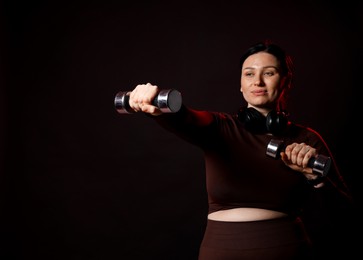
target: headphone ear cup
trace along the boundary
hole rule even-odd
[[[288,123],[288,120],[286,114],[283,112],[279,112],[275,110],[271,110],[273,111],[270,111],[266,118],[266,127],[267,131],[271,133],[276,134],[282,133],[285,129]]]
[[[240,109],[237,114],[237,118],[242,122],[247,130],[255,133],[259,133],[259,134],[268,132],[276,135],[280,134],[285,131],[289,121],[286,112],[281,112],[274,110],[270,111],[266,117],[257,110],[251,107],[245,107]]]
[[[237,115],[238,119],[245,125],[246,129],[253,132],[262,133],[267,131],[266,126],[266,119],[260,112],[255,109],[251,107],[248,108],[246,107],[240,110]]]

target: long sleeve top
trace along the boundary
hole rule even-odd
[[[327,198],[332,197],[340,201],[349,200],[349,193],[342,179],[330,150],[321,136],[311,128],[289,122],[286,130],[280,135],[274,136],[269,133],[254,133],[246,129],[245,125],[240,121],[236,115],[221,112],[199,111],[191,109],[183,105],[178,113],[166,114],[153,117],[161,126],[188,142],[201,148],[204,152],[206,173],[206,184],[208,197],[209,213],[221,210],[243,207],[253,207],[273,210],[283,212],[293,216],[297,216],[303,213],[304,208],[313,201],[319,204]],[[317,149],[318,154],[323,154],[332,157],[332,163],[324,187],[315,189],[300,172],[295,171],[288,167],[280,160],[266,155],[267,146],[272,138],[282,140],[287,144],[295,142],[299,143],[303,142]]]

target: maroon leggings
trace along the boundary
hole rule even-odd
[[[206,229],[203,240],[201,244],[198,260],[279,260],[300,260],[313,259],[309,240],[305,232],[303,225],[299,219],[295,220],[288,218],[281,218],[272,220],[245,222],[228,222],[208,220]]]

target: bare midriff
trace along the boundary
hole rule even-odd
[[[271,210],[256,208],[233,208],[235,209],[222,210],[211,213],[208,215],[208,219],[218,221],[240,222],[255,221],[267,220],[285,217],[289,216],[285,213]]]

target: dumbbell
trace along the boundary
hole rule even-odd
[[[180,110],[182,104],[182,100],[181,93],[174,89],[164,89],[166,90],[161,90],[151,103],[160,109],[164,113],[174,113]],[[129,91],[121,91],[116,94],[114,101],[114,105],[118,113],[124,114],[128,114],[136,112],[129,106]]]
[[[308,166],[313,169],[313,172],[321,176],[321,177],[325,177],[328,173],[331,165],[331,158],[327,156],[319,154],[315,157],[310,158],[309,163],[308,161]],[[282,140],[275,139],[271,139],[267,146],[266,154],[274,158],[279,158],[280,154],[280,153],[285,147],[284,141]]]

